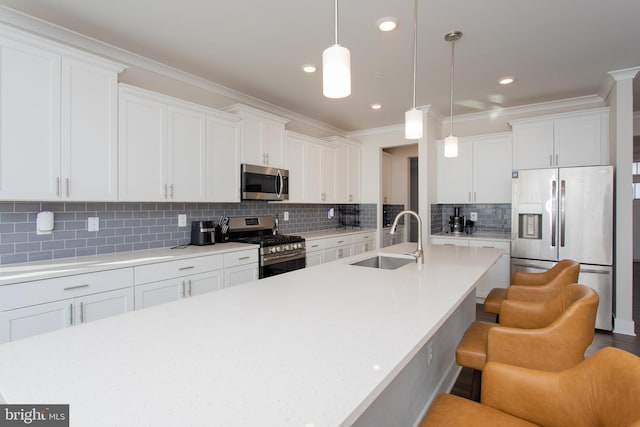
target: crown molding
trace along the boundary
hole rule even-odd
[[[459,122],[482,120],[492,120],[499,116],[506,118],[510,116],[532,113],[556,109],[593,106],[596,104],[604,105],[604,99],[598,95],[589,95],[584,96],[527,105],[503,108],[494,109],[486,111],[462,115],[454,116],[454,121]],[[450,117],[445,117],[442,125],[450,123]]]
[[[345,131],[322,122],[294,112],[203,78],[190,74],[178,69],[120,48],[29,15],[16,11],[5,6],[0,6],[0,23],[9,27],[51,40],[77,49],[131,66],[143,69],[199,88],[215,94],[229,98],[236,103],[242,103],[283,117],[329,134],[346,135]]]

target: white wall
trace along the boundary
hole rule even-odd
[[[418,144],[390,148],[386,148],[385,151],[391,154],[391,184],[389,204],[403,204],[407,210],[409,206],[410,174],[409,158],[414,157],[418,157]]]
[[[424,137],[419,140],[413,141],[404,139],[404,129],[403,125],[350,133],[349,138],[362,143],[362,195],[364,203],[378,203],[378,228],[382,227],[382,207],[381,196],[382,174],[382,148],[398,147],[413,143],[417,144],[418,149],[419,175],[419,207],[418,212],[422,218],[423,226],[422,238],[424,242],[428,241],[430,226],[430,209],[431,199],[435,200],[435,141],[441,137],[441,122],[429,113],[429,107],[423,107],[425,128]]]
[[[614,275],[615,279],[614,322],[614,332],[629,335],[635,335],[635,327],[633,319],[633,266],[632,262],[633,242],[633,233],[629,233],[633,226],[632,162],[633,156],[633,79],[638,69],[609,73],[616,81],[607,99],[610,109],[610,128],[611,160],[615,167],[616,194],[615,211],[615,244]]]

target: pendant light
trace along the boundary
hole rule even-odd
[[[422,111],[416,109],[416,78],[417,56],[417,22],[418,0],[414,0],[414,36],[413,45],[414,49],[413,56],[413,107],[409,110],[405,112],[405,139],[418,139],[423,137],[423,116]]]
[[[351,95],[350,53],[348,49],[338,44],[338,0],[335,0],[335,44],[324,50],[322,57],[323,63],[323,93],[325,97],[332,98],[343,98]]]
[[[453,135],[453,104],[454,82],[454,50],[455,42],[462,37],[462,32],[458,31],[454,31],[449,33],[445,34],[444,38],[446,41],[451,43],[451,65],[450,88],[450,135],[445,138],[444,147],[444,157],[458,157],[458,138]]]

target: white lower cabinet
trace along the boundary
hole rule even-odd
[[[367,233],[357,234],[352,236],[352,255],[361,254],[376,249],[376,239],[375,232],[371,232]]]
[[[341,236],[339,237],[329,238],[324,240],[324,249],[323,253],[325,263],[348,257],[352,255],[352,236]]]
[[[323,250],[324,246],[323,243],[323,239],[317,239],[313,240],[306,240],[306,267],[310,267],[324,263],[324,257]]]
[[[511,274],[510,271],[510,241],[488,240],[483,240],[475,238],[453,237],[444,237],[438,236],[436,237],[431,237],[431,244],[478,247],[496,248],[503,250],[503,253],[497,261],[485,274],[478,282],[476,288],[476,296],[477,302],[482,303],[492,288],[499,287],[506,288],[510,283]]]
[[[131,311],[134,307],[133,276],[133,268],[125,268],[94,273],[90,273],[0,286],[0,342],[11,341]]]
[[[321,264],[350,256],[355,255],[374,250],[377,248],[375,231],[370,232],[354,233],[353,234],[334,236],[306,241],[306,259],[307,267]]]
[[[222,269],[208,272],[140,285],[136,285],[135,296],[135,308],[136,310],[160,304],[217,290],[223,288],[223,281],[224,277]]]
[[[258,265],[259,249],[249,249],[243,251],[233,252],[224,254],[224,286],[227,287],[234,286],[253,281],[258,280],[259,276],[259,267]]]
[[[223,254],[218,254],[145,265],[134,267],[135,273],[135,306],[136,310],[208,292],[222,288],[224,284],[223,263]]]

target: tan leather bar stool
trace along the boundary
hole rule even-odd
[[[619,349],[607,347],[600,350],[576,366],[560,372],[546,372],[493,362],[487,363],[483,376],[482,404],[448,394],[441,394],[435,399],[421,422],[420,427],[445,426],[449,427],[466,426],[484,427],[505,426],[531,426],[538,425],[552,427],[576,426],[587,427],[640,426],[640,357]]]
[[[493,288],[486,297],[484,304],[484,308],[485,312],[495,314],[499,317],[501,303],[506,299],[515,299],[533,301],[543,301],[552,297],[562,290],[566,285],[578,282],[579,271],[580,267],[579,263],[573,260],[565,259],[560,261],[547,271],[538,273],[522,272],[515,272],[512,278],[512,282],[510,286],[506,288]]]
[[[495,361],[539,370],[557,371],[571,367],[583,360],[585,351],[593,340],[595,333],[595,321],[599,298],[597,292],[589,287],[577,284],[571,284],[550,300],[539,302],[520,301],[508,299],[502,302],[500,324],[478,321],[471,324],[463,336],[456,350],[456,360],[457,364],[474,370],[472,381],[472,400],[479,400],[480,394],[481,372],[488,361]]]

